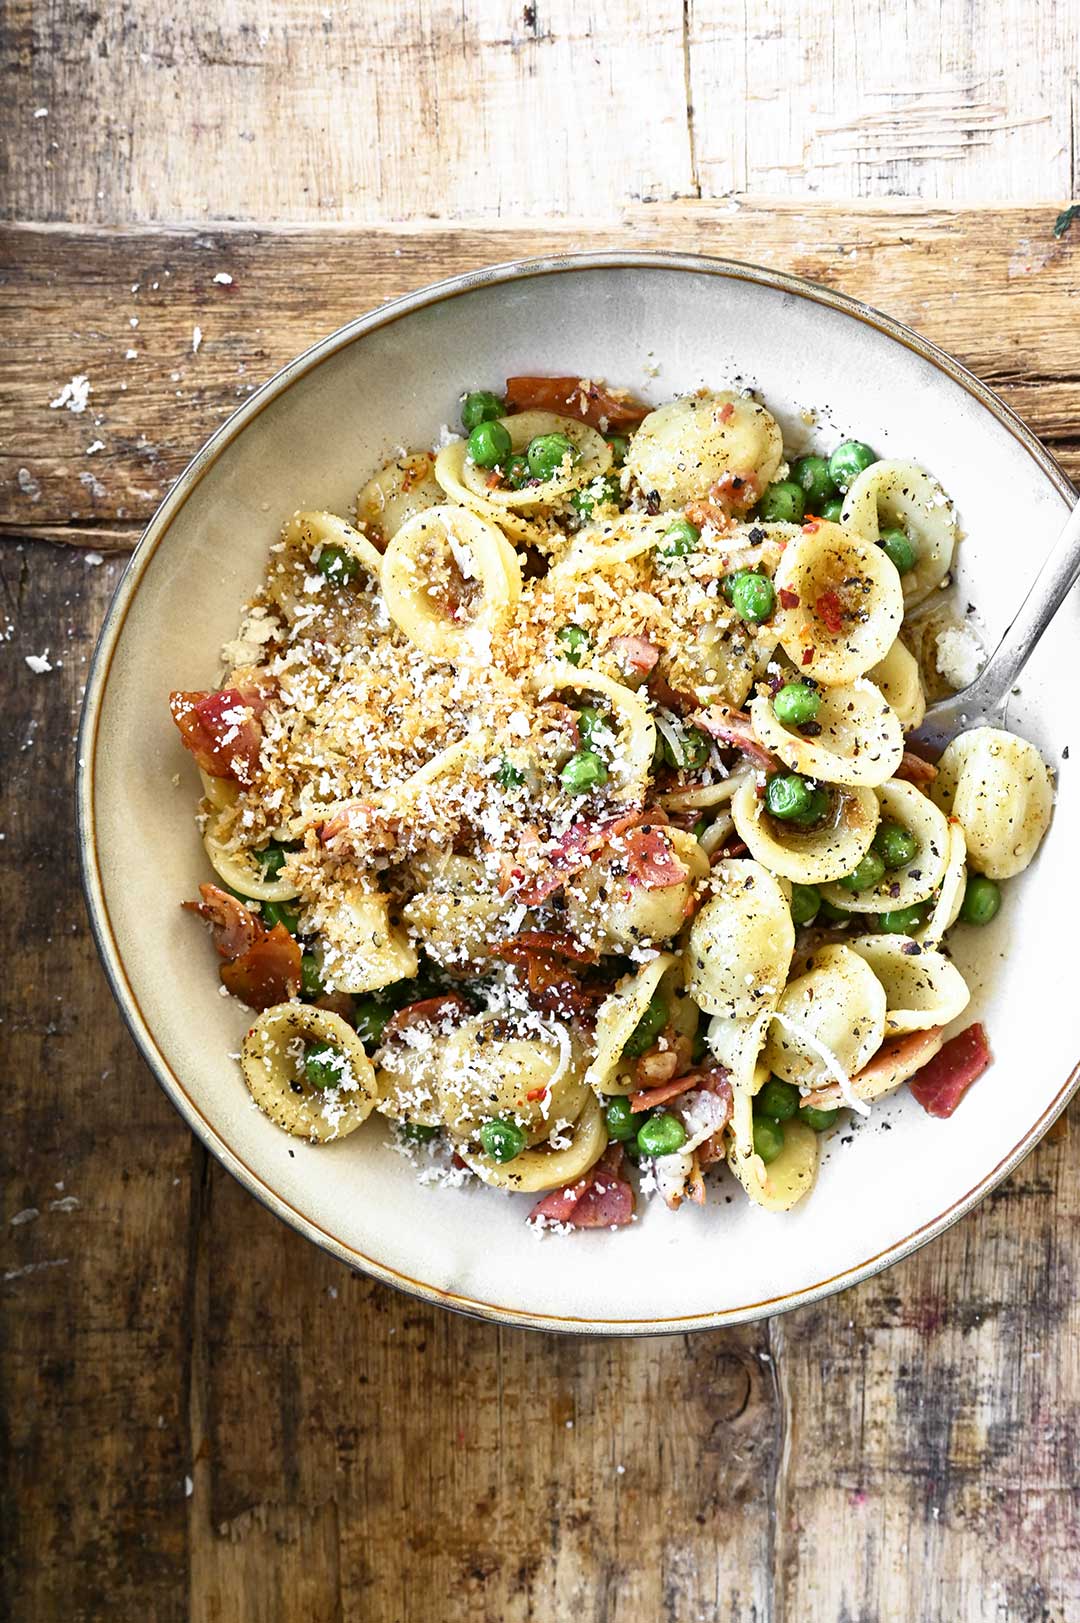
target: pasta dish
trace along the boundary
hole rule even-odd
[[[786,449],[777,420],[753,392],[703,390],[655,408],[590,379],[524,377],[462,397],[462,434],[444,429],[435,449],[402,450],[359,491],[352,516],[300,510],[285,523],[213,691],[172,693],[171,713],[202,774],[199,826],[214,877],[189,906],[212,926],[222,988],[256,1012],[238,1058],[252,1100],[286,1132],[322,1145],[345,1138],[376,1113],[425,1178],[483,1183],[534,1197],[528,1219],[539,1228],[617,1227],[632,1221],[639,1194],[703,1203],[710,1169],[728,1169],[759,1207],[787,1211],[813,1188],[823,1139],[845,1112],[863,1113],[905,1082],[931,1115],[948,1116],[991,1057],[981,1024],[946,1039],[970,992],[947,947],[951,929],[988,925],[1001,907],[1001,885],[1030,863],[1051,818],[1052,778],[1033,745],[1001,728],[974,725],[933,764],[907,745],[933,688],[973,644],[945,594],[960,533],[952,503],[931,473],[851,439],[824,453]]]

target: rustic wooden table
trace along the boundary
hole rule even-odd
[[[0,519],[6,677],[2,839],[7,950],[5,1042],[2,1615],[20,1619],[368,1620],[372,1623],[781,1620],[1056,1623],[1080,1615],[1078,1135],[1046,1141],[981,1208],[920,1255],[854,1291],[784,1319],[695,1338],[593,1343],[500,1330],[434,1310],[349,1273],[276,1222],[205,1156],[155,1086],[114,1013],[90,940],[75,870],[71,744],[88,660],[105,605],[142,526],[203,437],[287,357],[364,308],[452,271],[538,251],[614,245],[681,247],[777,265],[868,299],[952,349],[1005,395],[1076,476],[1080,473],[1080,227],[1053,235],[1080,168],[1076,7],[947,0],[929,17],[865,0],[739,6],[678,0],[393,5],[322,9],[299,0],[239,0],[215,17],[183,1],[101,9],[10,0],[7,34]]]

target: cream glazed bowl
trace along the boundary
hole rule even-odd
[[[422,1186],[378,1117],[341,1143],[321,1148],[283,1134],[253,1106],[234,1058],[251,1015],[221,995],[208,943],[179,906],[209,874],[193,819],[198,778],[168,713],[168,691],[209,687],[283,519],[302,506],[348,511],[360,482],[401,444],[430,444],[456,415],[461,391],[527,372],[603,377],[658,402],[699,387],[754,383],[781,422],[788,446],[810,446],[803,413],[813,407],[826,446],[849,434],[929,467],[957,503],[964,533],[957,586],[988,646],[998,638],[1074,498],[1061,468],[995,395],[943,352],[862,304],[768,269],[670,253],[608,253],[504,265],[444,282],[361,317],[289,363],[203,446],[151,522],[119,586],[100,638],[86,695],[79,747],[78,804],[83,874],[93,928],[113,991],[140,1050],[174,1104],[220,1162],[275,1213],[348,1264],[431,1301],[504,1323],[590,1334],[665,1333],[747,1321],[806,1303],[868,1277],[943,1232],[1013,1169],[1063,1108],[1078,1082],[1074,958],[1067,941],[1080,912],[1076,767],[1069,762],[1080,606],[1074,593],[1038,649],[1009,713],[1009,725],[1033,740],[1059,776],[1055,818],[1035,864],[1006,890],[1006,904],[990,928],[955,932],[955,955],[975,994],[963,1021],[985,1021],[995,1062],[950,1121],[932,1121],[904,1089],[826,1142],[817,1189],[788,1215],[772,1215],[748,1203],[725,1175],[705,1205],[673,1213],[652,1199],[629,1229],[538,1239],[524,1223],[531,1202],[487,1189]]]

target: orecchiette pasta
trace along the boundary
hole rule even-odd
[[[201,773],[200,834],[215,877],[187,907],[211,926],[223,987],[256,1012],[239,1059],[252,1099],[284,1130],[324,1144],[352,1133],[371,1113],[424,1180],[542,1195],[529,1216],[542,1231],[622,1227],[635,1217],[636,1186],[675,1208],[705,1203],[714,1168],[766,1212],[788,1211],[814,1187],[822,1132],[917,1077],[913,1096],[946,1116],[991,1057],[980,1024],[950,1037],[970,1006],[964,953],[954,962],[948,931],[989,922],[1003,903],[998,884],[1029,865],[1051,819],[1052,777],[1032,744],[994,727],[961,733],[934,768],[904,746],[944,679],[942,627],[958,625],[944,591],[959,533],[950,503],[932,476],[910,462],[878,461],[861,440],[796,466],[773,413],[746,393],[706,390],[652,408],[593,379],[514,377],[504,401],[485,388],[462,395],[463,436],[398,454],[358,491],[355,524],[323,509],[293,513],[272,545],[264,583],[221,656],[228,674],[217,691],[172,693],[171,714]],[[849,483],[840,524],[802,513],[808,473],[814,501]]]
[[[819,1086],[833,1079],[838,1069],[848,1078],[859,1072],[882,1043],[885,1033],[887,1001],[885,990],[865,960],[848,946],[837,944],[817,949],[810,969],[787,985],[777,1007],[781,1018],[773,1021],[763,1055],[772,1073],[799,1086]]]
[[[365,1121],[378,1100],[374,1070],[356,1033],[340,1016],[325,1010],[286,1004],[266,1008],[249,1030],[242,1045],[241,1066],[248,1089],[256,1103],[279,1126],[291,1134],[321,1143],[346,1137]],[[330,1068],[327,1083],[312,1087],[305,1076],[304,1054],[313,1040],[332,1051],[324,1063]]]
[[[686,982],[691,995],[705,1014],[750,1020],[777,998],[786,979],[796,937],[787,900],[774,876],[757,862],[729,860],[718,862],[713,870],[716,893],[694,918],[690,928],[686,954]]]
[[[962,976],[950,960],[932,949],[922,950],[917,943],[902,935],[886,934],[859,937],[852,941],[851,948],[867,963],[881,983],[886,995],[885,1037],[946,1025],[964,1011],[971,994]]]
[[[434,475],[435,458],[430,451],[418,451],[386,464],[358,493],[356,504],[357,519],[367,533],[378,537],[384,544],[394,536],[404,523],[426,508],[441,504],[444,500],[444,493]]]
[[[1049,825],[1054,800],[1050,773],[1033,745],[1015,735],[994,727],[981,727],[960,735],[942,755],[931,791],[935,803],[956,818],[965,833],[969,865],[994,880],[1010,879],[1028,867]]]
[[[872,789],[837,787],[832,793],[829,811],[820,826],[805,830],[772,818],[752,781],[744,782],[731,800],[731,812],[738,834],[756,860],[779,877],[809,885],[822,884],[850,873],[870,848],[879,819],[878,802]]]
[[[904,734],[920,727],[925,714],[926,704],[918,662],[902,641],[898,637],[888,652],[868,673],[870,679],[877,687],[894,713]]]
[[[674,401],[648,414],[633,438],[626,464],[643,490],[657,491],[663,505],[676,508],[705,493],[726,477],[751,487],[751,499],[762,491],[776,473],[783,455],[782,437],[776,421],[764,406],[736,393],[703,391]]]
[[[429,507],[406,522],[395,534],[382,559],[381,586],[389,614],[409,640],[435,659],[483,658],[490,647],[491,636],[511,619],[521,593],[520,566],[514,549],[499,530],[474,514],[455,506]]]
[[[916,561],[902,579],[904,602],[910,609],[923,601],[941,584],[950,569],[958,533],[952,505],[938,483],[914,463],[906,461],[884,460],[875,462],[857,477],[846,495],[841,522],[873,544],[885,530],[903,530],[914,549]]]
[[[916,786],[902,780],[893,780],[875,790],[880,809],[880,823],[900,828],[915,840],[914,854],[903,866],[885,870],[877,884],[853,891],[835,882],[823,887],[822,893],[833,906],[852,913],[882,914],[917,905],[931,897],[943,880],[950,853],[948,820]]]
[[[881,661],[893,645],[903,619],[903,598],[897,571],[881,550],[832,523],[820,520],[804,528],[797,540],[788,546],[773,577],[780,604],[775,626],[783,649],[797,669],[825,685],[836,686],[851,683]]]
[[[796,726],[789,728],[777,718],[769,695],[758,695],[749,708],[757,738],[792,770],[812,778],[847,786],[864,785],[872,788],[891,778],[902,760],[904,745],[900,722],[881,692],[866,678],[857,678],[852,685],[824,690],[815,719],[817,727],[812,737],[805,737]]]

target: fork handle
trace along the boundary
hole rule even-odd
[[[1039,640],[1069,592],[1080,577],[1080,506],[1078,502],[1057,540],[1047,555],[1018,611],[978,677],[964,692],[965,701],[972,712],[994,710],[1011,691]]]

